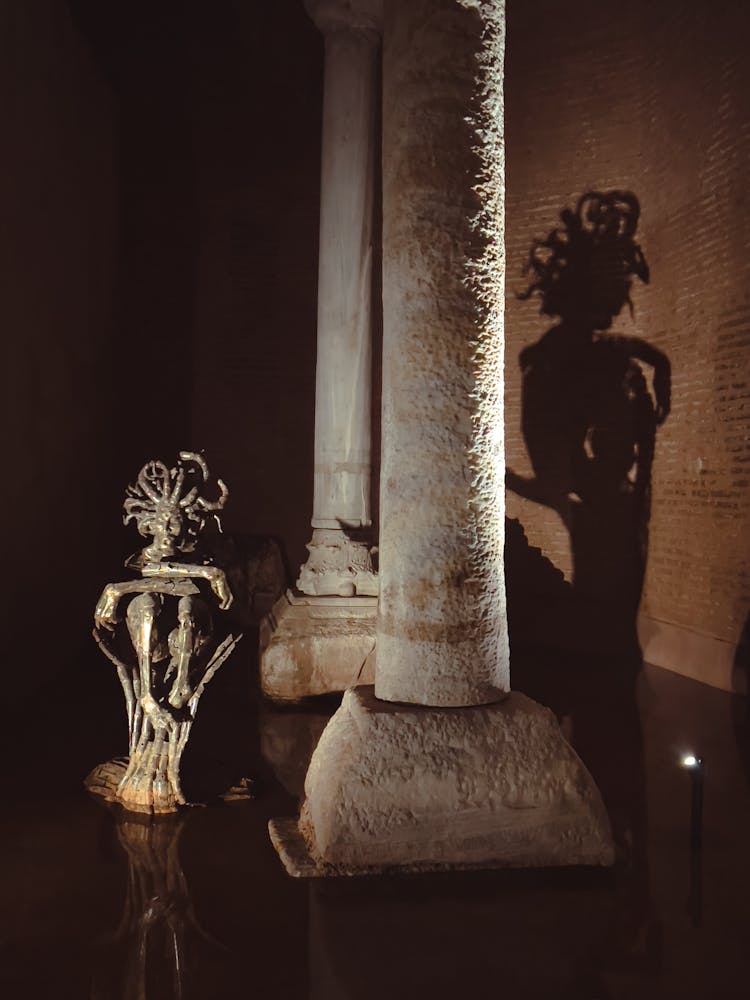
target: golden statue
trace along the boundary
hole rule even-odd
[[[176,466],[170,469],[161,461],[149,461],[126,491],[124,524],[135,521],[140,534],[152,541],[125,564],[141,573],[138,579],[106,585],[95,609],[94,639],[116,667],[126,701],[130,756],[98,766],[86,779],[86,787],[134,812],[171,813],[187,802],[180,787],[180,763],[204,688],[232,651],[242,635],[216,636],[211,604],[226,612],[233,599],[224,571],[213,564],[210,556],[198,556],[199,536],[210,518],[221,531],[218,514],[229,496],[225,484],[218,478],[219,498],[210,501],[202,494],[210,475],[205,461],[199,453],[181,451]],[[193,561],[180,561],[190,555]]]

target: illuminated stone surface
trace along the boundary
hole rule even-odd
[[[347,692],[341,707],[327,727],[313,755],[305,783],[306,800],[299,826],[307,851],[301,853],[292,840],[283,860],[292,874],[311,874],[310,861],[327,874],[348,874],[396,867],[416,870],[449,867],[517,867],[571,865],[610,865],[614,859],[608,819],[597,788],[562,734],[553,713],[518,693],[495,705],[453,711],[392,705],[376,699],[370,686]]]
[[[502,355],[501,330],[481,327],[476,295],[468,280],[468,264],[479,242],[470,225],[480,206],[473,189],[480,169],[476,137],[465,117],[473,110],[482,19],[453,0],[419,0],[405,7],[387,5],[384,48],[383,222],[384,304],[380,562],[377,695],[387,700],[445,706],[473,705],[498,700],[509,689],[509,659],[503,574],[502,395],[500,391],[491,425],[480,420],[477,344]],[[485,496],[476,487],[484,475],[496,486]],[[502,369],[489,373],[502,385]]]
[[[346,598],[298,596],[288,592],[278,600],[271,613],[262,621],[260,635],[261,663],[260,673],[262,690],[266,696],[278,701],[296,701],[308,696],[339,692],[358,683],[371,683],[374,678],[374,657],[377,598]]]

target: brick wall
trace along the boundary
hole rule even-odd
[[[750,23],[745,7],[728,1],[705,5],[664,0],[656,5],[637,0],[623,7],[580,0],[574,5],[545,1],[509,4],[506,93],[508,179],[507,192],[508,295],[507,300],[506,416],[508,465],[521,475],[532,473],[520,428],[521,378],[517,354],[553,324],[532,301],[519,301],[514,293],[526,287],[520,273],[532,239],[545,235],[558,221],[559,212],[587,190],[630,189],[639,196],[642,212],[638,236],[651,268],[651,284],[633,288],[634,318],[623,310],[612,331],[640,336],[670,356],[673,376],[672,413],[657,433],[648,566],[641,611],[649,626],[641,635],[653,640],[662,622],[727,647],[702,645],[694,656],[668,639],[653,646],[653,659],[704,680],[729,686],[729,675],[708,660],[730,656],[750,608],[750,285],[748,278],[750,219],[746,195],[750,144],[750,65],[742,48]],[[530,540],[571,577],[569,535],[555,512],[509,493],[509,514],[520,518]]]

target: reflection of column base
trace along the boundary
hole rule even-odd
[[[319,597],[294,594],[287,590],[260,625],[260,676],[263,693],[276,701],[296,701],[309,696],[338,692],[359,683],[372,683],[374,676],[374,656],[377,597]]]
[[[331,595],[345,597],[378,595],[378,578],[373,569],[370,543],[365,539],[357,537],[356,532],[342,529],[314,528],[311,542],[307,546],[309,553],[308,561],[301,567],[297,587],[304,594],[322,596]]]
[[[304,797],[304,780],[311,756],[332,713],[332,709],[326,705],[315,711],[308,706],[305,710],[289,711],[287,707],[280,709],[265,702],[261,707],[258,720],[261,754],[285,789],[299,801]]]
[[[613,864],[614,852],[608,818],[598,790],[578,757],[563,737],[553,713],[516,691],[493,705],[456,709],[396,705],[376,700],[372,687],[361,687],[348,691],[317,745],[306,778],[306,798],[299,821],[272,821],[270,835],[289,873],[297,876],[367,874],[389,870],[424,871],[458,868],[533,867]]]

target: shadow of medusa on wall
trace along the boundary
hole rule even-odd
[[[561,225],[532,245],[526,270],[533,278],[520,298],[527,301],[538,294],[541,314],[560,319],[536,343],[523,349],[519,359],[523,374],[522,429],[534,476],[526,478],[507,470],[506,486],[521,496],[549,506],[559,514],[570,533],[573,558],[573,591],[589,621],[605,630],[611,640],[632,638],[646,565],[651,475],[656,429],[667,417],[670,406],[670,366],[666,355],[641,339],[608,332],[625,305],[632,307],[630,292],[634,276],[647,284],[650,270],[635,237],[640,211],[639,201],[632,192],[590,192],[582,195],[574,209],[561,211]],[[644,367],[653,369],[653,397]]]

